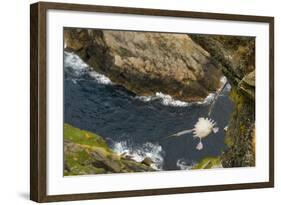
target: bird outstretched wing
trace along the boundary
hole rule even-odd
[[[190,130],[184,130],[174,134],[168,136],[165,138],[175,137],[185,135],[185,134],[192,133],[193,129],[188,129]]]

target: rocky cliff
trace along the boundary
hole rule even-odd
[[[251,166],[255,166],[255,39],[252,37],[230,36],[187,34],[177,34],[142,32],[127,32],[87,29],[77,29],[67,28],[64,30],[65,50],[75,52],[88,64],[95,70],[108,76],[114,83],[119,84],[139,95],[153,95],[157,92],[168,94],[177,99],[188,101],[196,101],[201,100],[220,86],[220,78],[222,74],[226,76],[232,87],[231,95],[230,96],[235,105],[235,109],[232,115],[226,134],[226,143],[229,148],[220,158],[223,167],[230,167]]]
[[[252,37],[245,37],[206,35],[201,35],[195,34],[193,35],[189,35],[191,39],[200,45],[209,52],[212,57],[214,64],[221,68],[224,74],[228,79],[232,86],[230,97],[233,101],[235,105],[235,109],[232,115],[226,134],[226,144],[228,145],[229,149],[222,154],[221,158],[223,167],[236,167],[255,166],[255,39]]]
[[[128,32],[85,29],[74,29],[70,28],[64,30],[65,50],[74,52],[79,55],[82,59],[94,69],[108,76],[114,83],[119,84],[139,95],[153,95],[157,92],[168,94],[177,99],[189,101],[196,101],[201,100],[206,97],[209,93],[215,91],[220,85],[221,72],[212,61],[209,53],[197,44],[192,41],[188,35],[184,34],[153,33],[151,32]]]

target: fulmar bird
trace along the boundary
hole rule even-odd
[[[194,138],[199,138],[200,141],[199,142],[196,147],[197,150],[202,150],[203,148],[202,139],[206,137],[212,133],[216,133],[220,130],[219,129],[218,127],[213,127],[216,125],[216,121],[215,123],[214,120],[207,118],[200,117],[195,125],[193,129],[185,130],[169,136],[168,137],[180,136],[185,134],[192,133]]]

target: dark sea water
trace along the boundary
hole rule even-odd
[[[64,122],[79,128],[83,129],[96,133],[104,138],[108,143],[111,148],[120,153],[127,151],[134,156],[136,160],[140,160],[147,156],[155,160],[157,169],[170,170],[184,169],[205,157],[214,156],[219,156],[226,147],[224,143],[225,133],[223,129],[228,123],[233,107],[232,103],[228,98],[229,89],[228,85],[218,98],[210,117],[217,122],[217,126],[220,128],[218,133],[213,133],[206,138],[202,140],[204,147],[201,151],[196,149],[199,139],[193,138],[191,134],[177,137],[167,138],[166,137],[177,132],[188,129],[192,129],[199,117],[207,117],[208,110],[210,106],[210,97],[203,102],[191,105],[187,103],[176,101],[160,93],[157,96],[148,98],[137,96],[120,86],[114,85],[107,77],[92,71],[90,73],[88,66],[81,61],[78,57],[70,53],[65,53],[64,58]]]

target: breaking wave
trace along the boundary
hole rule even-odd
[[[64,67],[69,70],[73,72],[78,76],[80,76],[85,73],[85,72],[89,70],[90,67],[83,61],[82,60],[79,56],[73,53],[68,52],[64,52]]]
[[[96,80],[96,82],[100,83],[101,84],[112,84],[112,81],[107,77],[106,76],[99,73],[95,71],[91,71],[88,73],[90,77]]]
[[[197,104],[198,105],[208,105],[212,103],[215,99],[217,94],[215,92],[213,93],[209,93],[207,97],[204,100],[195,102],[187,102],[173,99],[170,95],[164,94],[161,92],[155,92],[157,93],[153,96],[136,96],[135,98],[140,100],[144,102],[148,102],[153,101],[160,100],[161,103],[166,106],[181,107],[185,107]],[[221,86],[223,86],[227,81],[227,79],[224,75],[220,80]],[[231,85],[228,83],[225,88],[225,89],[227,92],[231,89]]]
[[[71,52],[66,52],[65,50],[64,55],[64,67],[66,71],[70,74],[75,76],[76,77],[80,77],[84,75],[86,75],[95,80],[97,83],[102,84],[109,85],[114,83],[106,76],[97,72],[91,67],[87,64],[77,55]],[[178,107],[185,107],[190,106],[195,104],[200,105],[208,105],[212,103],[216,96],[216,93],[209,93],[209,94],[204,100],[196,102],[187,102],[179,100],[173,99],[172,96],[165,94],[161,92],[156,92],[155,95],[151,96],[135,96],[135,98],[144,102],[156,101],[160,101],[163,105],[167,106]],[[220,81],[222,85],[226,82],[227,82],[227,78],[223,76],[220,80]],[[225,89],[228,91],[231,89],[231,86],[228,84]],[[73,83],[76,83],[77,78],[76,80],[72,79]]]
[[[97,83],[104,84],[112,84],[112,82],[109,78],[104,75],[97,72],[93,70],[94,69],[87,64],[77,55],[73,53],[69,52],[64,52],[64,67],[66,71],[67,72],[72,75],[77,76],[75,77],[80,77],[84,75],[88,75],[91,79],[94,79]]]
[[[117,142],[113,143],[112,149],[117,153],[121,155],[122,154],[128,155],[128,156],[132,157],[132,159],[138,162],[142,162],[146,157],[150,158],[153,162],[154,163],[150,166],[153,168],[157,170],[162,170],[164,158],[163,159],[164,152],[161,146],[162,145],[151,143],[152,142],[147,142],[141,145],[134,146],[129,144],[127,141],[119,141],[121,142]]]
[[[144,102],[147,102],[156,100],[160,100],[162,104],[168,106],[181,107],[185,107],[190,105],[190,103],[182,101],[176,100],[175,100],[169,95],[164,94],[160,92],[158,92],[154,95],[156,96],[136,96],[135,98],[140,100]]]
[[[157,93],[153,96],[136,96],[135,98],[140,100],[144,102],[146,102],[158,100],[164,105],[166,106],[181,107],[185,107],[196,104],[202,105],[203,104],[209,104],[213,101],[215,97],[215,93],[210,93],[204,100],[196,102],[187,102],[173,99],[170,95],[167,95],[160,92],[155,92]]]
[[[194,165],[193,161],[192,163],[191,161],[190,163],[183,159],[179,159],[178,161],[177,159],[176,166],[181,170],[191,170]]]

